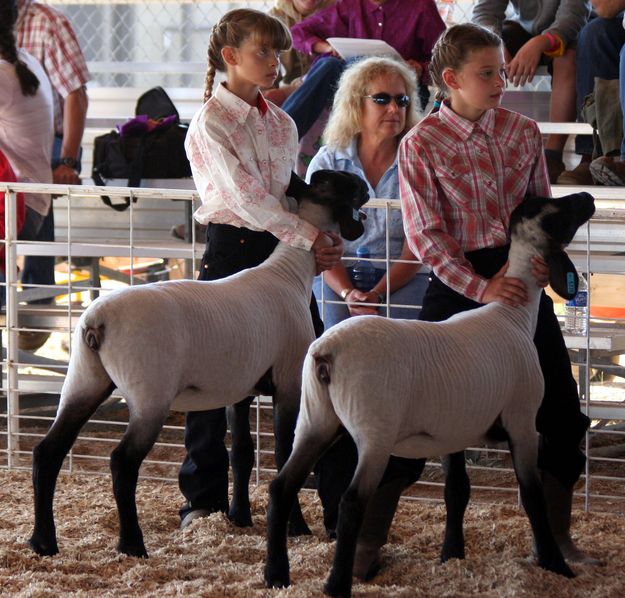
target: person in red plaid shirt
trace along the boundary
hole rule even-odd
[[[430,69],[432,80],[439,89],[440,109],[422,120],[401,142],[399,161],[400,193],[406,237],[411,249],[433,272],[424,298],[420,320],[442,321],[456,313],[476,308],[483,304],[498,301],[514,306],[527,303],[526,286],[518,279],[505,277],[509,245],[508,228],[511,213],[527,194],[547,197],[551,195],[541,136],[537,124],[530,119],[499,107],[506,83],[502,42],[496,34],[476,24],[463,24],[448,28],[435,45]],[[573,489],[584,467],[585,456],[580,449],[580,443],[589,425],[589,419],[581,413],[577,386],[572,374],[569,357],[550,298],[543,292],[540,306],[535,341],[545,381],[545,395],[537,417],[537,428],[540,435],[539,463],[551,526],[565,558],[576,561],[594,562],[576,547],[570,536],[571,512]],[[465,472],[464,452],[447,457],[450,470],[444,495],[454,497],[456,506],[463,511],[469,499],[469,481]],[[546,286],[548,271],[545,263],[534,257],[534,276],[539,286]]]
[[[30,0],[16,0],[19,11],[16,27],[17,45],[37,59],[44,69],[52,85],[54,100],[55,136],[52,152],[53,183],[61,184],[79,184],[81,144],[86,118],[88,99],[85,86],[90,77],[82,51],[71,25],[65,15],[55,8]],[[27,256],[25,262],[21,282],[28,284],[54,285],[54,256]],[[44,343],[48,336],[46,332],[20,332],[19,344],[21,349],[34,350]],[[54,241],[54,222],[52,204],[35,240],[46,242]],[[43,299],[42,303],[49,303],[53,299]]]

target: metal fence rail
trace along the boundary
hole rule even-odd
[[[81,312],[95,297],[123,284],[144,284],[155,273],[146,266],[159,262],[157,268],[160,278],[194,277],[204,245],[202,239],[187,243],[162,236],[151,239],[137,233],[144,204],[169,205],[173,199],[183,202],[197,202],[197,192],[177,189],[133,189],[0,183],[0,190],[6,193],[5,287],[7,303],[3,312],[2,343],[3,347],[2,380],[5,407],[0,414],[0,469],[30,469],[32,447],[42,438],[53,419],[71,347],[71,333]],[[594,420],[586,439],[587,467],[577,494],[586,509],[625,511],[625,369],[617,359],[625,352],[625,322],[617,318],[591,318],[591,334],[584,337],[565,336],[573,357],[585,412]],[[64,465],[64,471],[108,474],[108,455],[123,433],[128,415],[123,397],[115,395],[101,407],[81,433]],[[625,249],[625,199],[620,206],[598,210],[598,217],[574,239],[571,253],[579,270],[594,273],[600,271],[593,264],[608,265],[612,274],[625,275],[625,262],[617,256]],[[17,241],[15,231],[15,194],[19,191],[50,193],[64,196],[66,214],[66,239],[51,244]],[[489,448],[475,447],[467,452],[474,499],[517,502],[516,483],[507,450],[498,446]],[[124,213],[128,219],[125,239],[83,238],[84,230],[72,227],[78,204],[82,208],[90,202],[99,206],[103,193],[115,199],[129,195],[138,200]],[[142,469],[143,477],[174,480],[183,457],[183,414],[173,412]],[[256,401],[253,412],[256,449],[256,483],[269,480],[275,471],[273,460],[272,412],[270,398],[262,397]],[[22,256],[36,254],[57,255],[64,279],[52,289],[39,284],[25,289],[18,280],[18,263]],[[409,496],[415,499],[441,500],[441,465],[433,460]],[[52,332],[49,342],[35,354],[18,349],[18,337],[24,331]],[[105,260],[125,260],[123,271],[102,270],[101,282],[84,279],[85,259],[102,266]],[[57,295],[55,305],[47,307],[29,305],[23,302],[34,291]],[[398,201],[372,200],[369,205],[378,209],[397,210]],[[96,225],[106,231],[106,220],[100,217]],[[593,292],[589,299],[593,309]]]

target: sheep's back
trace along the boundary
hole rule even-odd
[[[494,317],[494,310],[484,310],[485,314],[459,317],[438,323],[393,320],[370,316],[349,319],[330,330],[312,345],[309,352],[332,356],[332,377],[330,394],[337,413],[343,422],[349,421],[355,430],[373,428],[396,432],[396,454],[411,456],[431,448],[433,455],[441,453],[440,440],[446,438],[454,441],[459,450],[487,431],[506,405],[518,405],[521,410],[537,410],[542,396],[542,377],[534,344],[527,333],[513,329],[502,317]]]

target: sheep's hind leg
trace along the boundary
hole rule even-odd
[[[445,484],[444,495],[446,507],[446,522],[445,533],[441,557],[441,561],[445,562],[452,558],[465,559],[465,549],[463,527],[464,516],[470,497],[470,482],[466,470],[464,450],[441,458],[445,475]]]
[[[129,424],[119,445],[111,454],[110,464],[113,480],[113,489],[118,511],[120,525],[118,551],[130,556],[147,557],[143,536],[138,520],[136,504],[136,490],[139,468],[145,457],[154,444],[162,427],[167,415],[167,410],[163,413],[143,413],[141,418],[134,416],[131,408]]]
[[[29,544],[36,553],[43,556],[50,556],[58,553],[58,549],[53,511],[53,501],[57,479],[64,459],[75,441],[80,430],[97,408],[112,392],[112,385],[104,395],[88,402],[80,400],[65,400],[50,429],[44,438],[33,450],[32,482],[34,491],[35,521],[34,528]]]
[[[330,436],[323,438],[316,436],[305,437],[303,433],[301,442],[295,446],[289,458],[269,487],[269,501],[267,515],[267,552],[264,576],[267,587],[272,588],[288,587],[290,583],[289,567],[287,547],[287,530],[289,515],[292,511],[299,491],[306,480],[316,462],[323,453],[333,443],[334,437]]]
[[[538,442],[535,430],[529,428],[525,434],[518,434],[510,433],[510,448],[512,455],[515,472],[520,488],[521,501],[529,519],[532,528],[539,565],[543,568],[566,577],[573,578],[574,574],[566,563],[561,551],[553,535],[548,519],[546,506],[537,467],[537,454]]]
[[[274,426],[275,448],[275,458],[278,471],[280,471],[291,454],[294,438],[294,433],[298,414],[299,394],[299,389],[295,389],[291,395],[276,391],[274,398]],[[289,516],[288,532],[290,536],[310,535],[311,531],[306,523],[302,513],[300,503],[296,493]]]
[[[381,479],[388,464],[389,452],[382,447],[364,447],[358,443],[358,439],[354,438],[358,449],[359,458],[355,473],[351,483],[341,499],[338,519],[336,548],[331,571],[324,588],[324,594],[335,597],[347,597],[351,595],[352,579],[357,542],[367,506]]]
[[[230,461],[233,474],[233,494],[228,517],[234,524],[240,527],[252,527],[252,521],[249,497],[249,483],[254,462],[254,447],[250,431],[249,416],[250,406],[255,397],[248,397],[242,401],[232,406],[228,407],[226,411],[232,439]]]

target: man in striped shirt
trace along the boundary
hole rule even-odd
[[[32,55],[44,68],[53,87],[55,136],[52,153],[53,182],[59,184],[79,184],[81,143],[85,125],[88,101],[85,85],[90,77],[82,51],[72,27],[65,15],[53,7],[41,4],[33,0],[17,0],[19,14],[16,29],[17,46]],[[21,282],[28,284],[54,285],[54,256],[27,256]],[[47,333],[32,332],[20,334],[20,349],[35,350],[47,340]],[[54,226],[53,207],[52,205],[35,240],[47,242],[54,241]],[[50,298],[42,302],[52,302]]]

